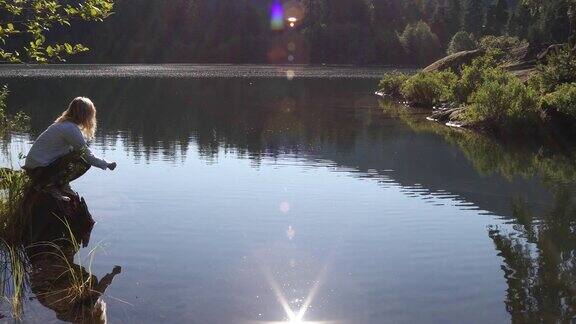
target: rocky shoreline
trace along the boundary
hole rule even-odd
[[[494,121],[471,121],[465,117],[472,105],[453,102],[443,102],[431,107],[430,115],[425,118],[430,121],[440,123],[448,127],[469,129],[492,134],[513,133],[518,132],[518,129],[508,129]],[[532,78],[537,75],[538,66],[546,63],[549,56],[560,50],[565,44],[558,44],[537,48],[532,48],[527,44],[508,53],[508,60],[500,63],[498,67],[514,76],[527,86]],[[549,133],[562,134],[562,136],[576,136],[576,117],[560,112],[554,107],[542,107],[538,117],[538,131],[544,130]],[[486,54],[486,50],[478,49],[469,51],[463,51],[441,58],[423,69],[419,73],[424,74],[445,71],[454,71],[458,74],[463,70],[464,66],[470,65],[475,60]],[[399,94],[388,94],[383,90],[375,91],[376,95],[398,101],[403,105],[421,107],[417,105],[413,105]],[[576,46],[571,51],[576,54]],[[526,133],[526,129],[520,132]]]

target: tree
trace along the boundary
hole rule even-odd
[[[494,4],[490,5],[487,12],[486,21],[486,33],[492,35],[501,35],[507,23],[509,18],[508,5],[507,0],[497,0]]]
[[[462,15],[462,25],[464,30],[477,36],[482,33],[484,18],[484,7],[481,0],[465,0],[464,3]]]
[[[538,15],[542,18],[540,23],[544,24],[542,32],[552,39],[546,39],[546,41],[553,40],[551,41],[565,40],[566,36],[564,35],[569,32],[573,34],[576,23],[576,0],[551,0],[547,1],[533,0],[522,0],[520,5],[525,5],[534,15]],[[550,33],[560,33],[560,35]]]
[[[58,0],[0,0],[0,41],[2,45],[0,49],[0,59],[6,61],[17,63],[25,61],[44,63],[55,60],[64,61],[66,56],[72,55],[89,50],[83,44],[72,44],[55,40],[50,42],[47,36],[52,29],[69,27],[73,21],[101,21],[113,13],[113,0],[78,0],[74,1]]]
[[[447,50],[447,54],[453,54],[462,51],[475,50],[478,46],[477,42],[473,38],[471,34],[465,31],[460,31],[454,35],[450,42]]]
[[[447,32],[449,35],[453,35],[462,29],[462,9],[461,0],[448,0],[447,5]]]
[[[511,13],[507,28],[509,35],[517,36],[518,38],[527,39],[529,32],[528,28],[525,27],[534,25],[533,21],[534,19],[529,7],[523,3],[518,3],[515,10]]]
[[[434,9],[431,20],[429,23],[431,29],[438,37],[441,44],[445,46],[449,39],[453,34],[449,32],[448,28],[449,24],[449,21],[447,7],[437,4]]]
[[[412,60],[422,64],[426,64],[437,58],[439,56],[441,48],[437,37],[431,30],[429,25],[422,21],[416,22],[418,23],[408,25],[399,37],[400,42],[408,55],[412,56]]]

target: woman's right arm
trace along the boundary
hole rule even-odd
[[[85,139],[79,128],[75,124],[70,124],[65,127],[63,131],[63,135],[65,140],[72,146],[75,151],[83,151],[83,156],[88,163],[93,166],[97,167],[101,169],[106,170],[110,164],[103,159],[96,157],[91,151],[88,147]]]

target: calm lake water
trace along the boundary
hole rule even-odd
[[[26,152],[33,138],[49,124],[75,95],[90,96],[99,108],[99,131],[91,149],[119,166],[115,172],[94,169],[71,185],[85,198],[96,221],[89,248],[98,247],[91,269],[99,278],[118,264],[123,267],[105,295],[109,323],[301,323],[290,319],[290,312],[303,314],[303,320],[333,323],[486,323],[567,321],[576,314],[575,221],[576,159],[551,149],[501,145],[478,135],[449,129],[425,120],[423,114],[379,99],[372,94],[378,80],[371,78],[330,78],[329,68],[303,78],[269,78],[242,73],[230,68],[227,77],[146,77],[146,66],[136,76],[87,78],[83,76],[21,77],[7,73],[2,81],[12,89],[8,107],[22,109],[32,117],[32,133],[11,138],[12,152]],[[58,323],[56,313],[32,299],[25,304],[25,322]],[[9,316],[9,306],[3,301],[3,314]],[[567,152],[566,143],[556,143]]]

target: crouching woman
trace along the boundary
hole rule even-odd
[[[94,156],[88,147],[86,141],[94,138],[97,123],[95,106],[90,99],[83,97],[77,97],[70,103],[68,108],[35,141],[26,157],[24,168],[30,178],[35,189],[48,193],[60,200],[68,201],[67,193],[74,194],[70,187],[69,183],[86,173],[92,165],[104,170],[113,170],[117,167],[115,162],[110,163],[98,157]]]

